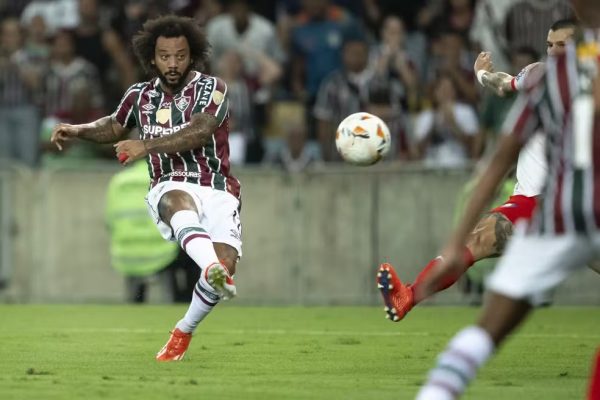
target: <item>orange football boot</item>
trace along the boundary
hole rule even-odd
[[[161,361],[179,361],[183,358],[192,338],[192,334],[183,332],[176,328],[171,332],[171,335],[168,341],[156,356],[156,360]]]

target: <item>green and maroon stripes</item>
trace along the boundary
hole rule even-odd
[[[227,85],[221,79],[193,71],[194,76],[184,88],[173,96],[163,91],[158,78],[153,81],[135,84],[127,91],[113,116],[122,125],[131,128],[138,126],[141,139],[150,139],[175,134],[189,123],[193,113],[201,112],[213,115],[218,119],[218,126],[209,142],[203,147],[173,154],[149,154],[147,161],[152,186],[165,181],[178,181],[208,186],[220,190],[226,190],[239,198],[240,184],[230,173],[228,135],[229,137]],[[156,113],[162,110],[159,119]]]
[[[196,227],[192,226],[193,227],[187,227],[180,230],[177,234],[177,241],[181,248],[185,251],[187,251],[187,246],[190,241],[197,238],[201,238],[210,240],[211,238],[205,230],[200,227]]]

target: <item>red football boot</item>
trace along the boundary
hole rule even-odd
[[[391,264],[384,263],[379,266],[377,277],[377,282],[385,304],[386,317],[394,322],[400,321],[414,306],[413,292],[411,288],[401,282]]]

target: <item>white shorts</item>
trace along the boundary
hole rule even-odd
[[[240,258],[242,254],[241,227],[239,208],[239,200],[228,192],[190,183],[168,181],[159,183],[149,191],[146,197],[146,201],[149,211],[163,238],[172,241],[176,241],[171,228],[160,219],[158,209],[159,200],[166,193],[173,190],[180,190],[189,194],[194,201],[200,216],[201,227],[209,234],[213,243],[225,243],[235,248]]]
[[[494,292],[504,295],[510,298],[527,300],[534,306],[547,299],[550,292],[576,270],[583,267],[598,256],[600,248],[600,236],[591,237],[583,235],[568,234],[558,235],[541,235],[534,233],[526,233],[526,223],[518,223],[513,236],[509,243],[503,256],[487,281],[487,288]]]

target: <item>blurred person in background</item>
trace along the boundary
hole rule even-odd
[[[472,69],[472,65],[474,60],[468,47],[466,41],[460,33],[452,30],[442,30],[436,32],[434,37],[431,40],[431,52],[428,61],[428,69],[425,83],[430,84],[436,80],[441,74],[449,76],[453,79],[456,87],[456,95],[459,100],[463,102],[475,105],[479,97],[479,93],[476,83],[476,79]]]
[[[432,84],[431,93],[432,108],[421,112],[416,118],[413,135],[418,157],[424,160],[425,165],[438,168],[459,167],[467,166],[470,161],[477,159],[481,142],[481,136],[477,114],[472,106],[459,100],[457,94],[457,88],[453,76],[443,74]]]
[[[243,60],[243,74],[248,84],[252,94],[252,103],[253,125],[237,129],[252,130],[252,135],[248,135],[246,162],[251,163],[261,162],[263,152],[261,132],[255,129],[255,123],[262,126],[266,120],[265,112],[272,98],[273,89],[283,74],[282,63],[285,59],[273,22],[253,12],[249,0],[228,0],[224,2],[226,6],[226,12],[209,21],[206,27],[207,36],[213,50],[213,70],[219,74],[215,67],[224,53],[230,50],[236,51]]]
[[[21,15],[21,21],[24,26],[28,26],[33,18],[40,15],[46,23],[48,33],[52,35],[58,30],[67,29],[73,29],[79,24],[78,0],[33,0],[26,6]]]
[[[383,22],[380,32],[380,40],[372,50],[370,56],[370,68],[373,68],[379,80],[386,86],[391,84],[401,86],[397,89],[401,94],[401,103],[406,110],[413,112],[417,110],[419,101],[419,81],[418,68],[406,46],[407,37],[403,20],[396,16],[391,15],[386,17]]]
[[[568,0],[479,0],[475,8],[475,17],[469,33],[470,40],[475,46],[490,52],[494,54],[496,67],[502,71],[510,71],[510,50],[519,47],[529,47],[535,49],[539,54],[543,54],[545,50],[543,45],[548,27],[556,20],[572,18],[572,12]]]
[[[135,84],[126,91],[120,104],[114,113],[87,124],[59,124],[53,129],[52,140],[60,150],[64,143],[77,137],[94,143],[113,143],[118,158],[124,165],[146,158],[151,179],[149,191],[146,197],[149,211],[163,238],[170,241],[176,241],[201,270],[200,278],[195,287],[192,301],[185,315],[176,324],[167,342],[155,357],[159,361],[179,361],[184,357],[196,328],[221,300],[236,296],[236,288],[232,277],[241,253],[240,182],[230,174],[228,135],[229,102],[226,84],[222,79],[199,72],[209,60],[209,45],[204,33],[193,19],[169,15],[145,22],[144,29],[134,37],[133,46],[136,56],[151,80]],[[138,129],[140,139],[130,140],[125,138],[134,128]]]
[[[308,145],[307,139],[308,135],[304,119],[289,120],[284,127],[284,143],[279,152],[275,154],[272,160],[266,160],[271,164],[279,167],[288,173],[298,173],[304,171],[309,168],[313,168],[322,164],[320,153],[314,151],[314,148]]]
[[[251,86],[248,82],[244,73],[244,65],[242,55],[233,48],[221,54],[217,64],[216,70],[221,78],[226,82],[228,90],[229,101],[231,106],[229,127],[230,131],[229,139],[230,147],[230,159],[233,164],[241,165],[246,162],[248,151],[248,147],[255,150],[255,147],[251,147],[253,142],[260,139],[256,137],[256,122],[254,117],[253,96]],[[262,158],[262,154],[251,154],[250,157],[255,158]]]
[[[107,191],[105,216],[110,236],[110,250],[112,266],[125,276],[127,301],[141,304],[147,300],[148,287],[152,280],[158,280],[165,299],[172,302],[189,302],[195,285],[199,277],[197,269],[193,267],[193,261],[175,243],[164,241],[149,215],[144,200],[150,180],[145,161],[137,161],[124,170],[115,174],[110,180]]]
[[[30,166],[36,166],[39,154],[38,136],[40,121],[39,110],[36,103],[36,95],[42,87],[42,78],[40,64],[46,61],[38,58],[36,54],[25,49],[23,31],[17,18],[8,18],[0,22],[0,157],[15,160]]]
[[[289,36],[288,54],[290,74],[290,89],[294,99],[301,101],[306,105],[309,132],[313,133],[317,130],[316,121],[311,113],[321,84],[328,75],[342,66],[342,59],[341,54],[344,38],[349,33],[357,33],[360,29],[353,17],[344,9],[334,5],[329,0],[302,0],[302,8],[294,19]],[[310,139],[316,139],[312,135]]]
[[[351,36],[344,39],[342,50],[343,67],[335,70],[324,79],[319,89],[314,107],[314,116],[317,122],[317,137],[321,147],[322,156],[325,161],[342,161],[335,147],[335,134],[338,124],[347,116],[353,113],[366,110],[369,100],[369,87],[375,72],[368,68],[369,47],[366,39],[360,36]]]
[[[74,97],[78,91],[89,87],[88,93],[91,101],[91,107],[101,112],[104,105],[104,99],[98,72],[95,66],[76,53],[75,40],[72,31],[60,30],[54,36],[51,43],[51,54],[50,63],[45,74],[44,88],[45,96],[45,117],[55,117],[67,121],[78,117],[74,112],[73,108],[76,104]]]
[[[335,133],[338,125],[344,118],[350,114],[362,111],[373,112],[387,123],[392,133],[392,145],[396,148],[402,147],[396,144],[402,137],[404,131],[402,123],[404,115],[403,103],[403,86],[385,76],[376,75],[375,69],[369,68],[369,46],[365,37],[360,34],[348,35],[344,40],[342,55],[343,61],[343,67],[333,72],[323,81],[319,90],[313,111],[317,124],[317,135],[324,161],[342,161],[335,145]],[[389,157],[394,158],[395,153]]]
[[[137,80],[135,65],[123,45],[123,40],[116,31],[110,28],[109,21],[103,19],[98,0],[78,0],[79,23],[74,31],[75,48],[77,55],[85,59],[95,66],[101,80],[101,86],[104,92],[104,97],[107,108],[112,108],[117,105],[122,91],[126,89]]]

